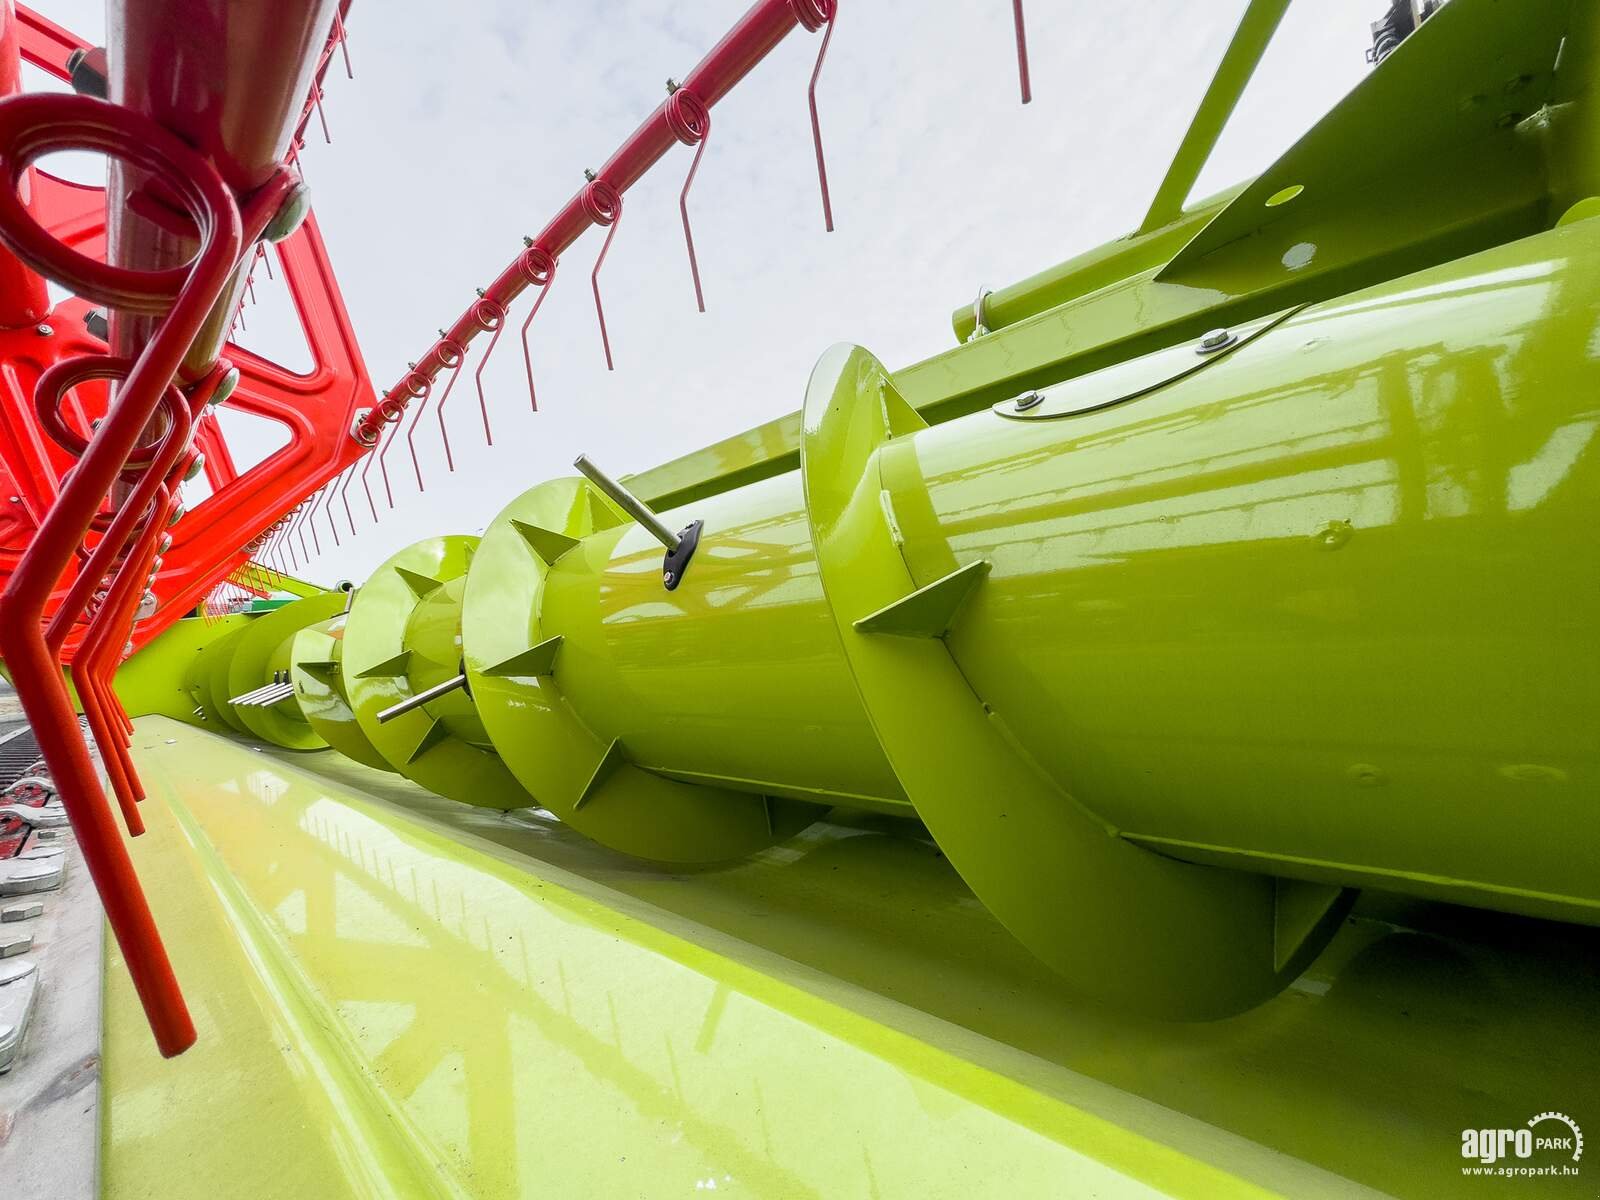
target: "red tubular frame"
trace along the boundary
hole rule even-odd
[[[63,680],[61,662],[41,626],[54,589],[75,560],[99,509],[118,482],[195,338],[255,236],[281,205],[292,180],[280,174],[255,191],[243,217],[228,187],[207,160],[162,127],[130,111],[89,97],[36,94],[0,101],[0,233],[22,262],[95,302],[164,316],[129,370],[115,399],[0,596],[0,654],[13,674],[22,706],[50,768],[162,1054],[177,1054],[194,1042],[195,1030],[125,846],[113,821]],[[200,251],[190,267],[142,271],[89,259],[57,241],[30,216],[16,193],[22,171],[43,154],[66,149],[100,151],[151,173],[183,207],[200,235]],[[141,555],[129,553],[120,574],[136,571]],[[113,614],[112,587],[99,616],[108,621]]]
[[[358,412],[373,405],[371,386],[313,217],[277,247],[285,281],[304,330],[313,365],[306,375],[288,371],[236,346],[227,351],[243,378],[226,406],[269,419],[287,428],[289,443],[243,473],[235,468],[214,418],[205,420],[194,436],[205,453],[212,495],[185,515],[174,530],[176,545],[162,559],[156,615],[138,624],[132,640],[141,645],[183,615],[244,560],[246,546],[321,484],[350,465],[366,448],[350,435]],[[51,315],[52,337],[37,338],[32,327],[0,334],[0,351],[20,368],[14,381],[0,380],[0,484],[6,476],[21,502],[0,510],[0,584],[51,503],[71,457],[40,438],[27,396],[34,372],[69,353],[103,350],[97,339],[82,334],[83,300],[67,300]],[[292,95],[305,66],[295,61],[288,78],[274,78],[270,70],[291,60],[283,54],[213,58],[188,42],[181,58],[172,59],[173,42],[142,32],[136,42],[172,60],[143,72],[166,75],[178,93],[196,98],[184,115],[188,124],[248,109],[249,124],[267,91]],[[235,24],[256,20],[265,5],[283,22],[273,35],[313,47],[324,33],[320,54],[309,55],[319,78],[341,43],[342,19],[313,36],[297,25],[304,13],[327,13],[327,0],[268,5],[264,1],[183,0],[185,13],[212,2],[208,19],[183,25],[222,37]],[[36,211],[57,239],[101,257],[108,197],[102,190],[67,184],[36,171]],[[63,79],[67,57],[83,45],[79,38],[23,7],[17,11],[22,55],[28,61]],[[313,107],[304,93],[265,108],[287,116],[288,126],[274,137],[254,123],[253,145],[297,147]],[[173,234],[160,243],[169,256],[156,262],[139,258],[130,264],[152,268],[187,261],[194,240]],[[130,7],[129,21],[171,16],[174,0],[153,0]],[[221,311],[227,313],[260,249],[233,281]],[[185,378],[199,378],[210,367],[189,354]],[[218,135],[185,128],[186,141],[210,145]],[[148,329],[150,317],[120,322],[123,329]],[[85,629],[81,624],[67,636],[68,656]],[[173,212],[165,223],[181,230],[183,214]],[[113,46],[112,67],[130,46]],[[86,398],[91,406],[103,399],[104,386]]]
[[[45,281],[7,250],[0,248],[0,328],[17,328],[38,322],[51,310]],[[17,21],[13,0],[0,0],[0,98],[20,92],[20,62]],[[25,197],[32,197],[32,171],[22,173]]]

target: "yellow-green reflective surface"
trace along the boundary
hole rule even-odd
[[[632,1196],[725,1195],[771,1197],[1022,1197],[1150,1195],[1481,1195],[1491,1184],[1461,1175],[1461,1128],[1517,1125],[1552,1106],[1600,1129],[1600,936],[1593,930],[1395,901],[1360,910],[1309,974],[1264,1007],[1226,1022],[1190,1027],[1129,1020],[1077,1006],[997,927],[911,825],[823,825],[730,871],[664,874],[601,851],[545,819],[460,807],[327,752],[276,757],[156,717],[135,738],[151,832],[132,846],[196,1015],[200,1045],[171,1063],[157,1058],[115,950],[107,976],[103,1188],[107,1197]],[[1553,1196],[1594,1194],[1582,1177],[1514,1183]]]

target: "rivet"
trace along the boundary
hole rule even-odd
[[[1315,535],[1315,541],[1321,549],[1336,550],[1348,543],[1353,535],[1353,527],[1348,520],[1333,520],[1324,525]]]
[[[1382,786],[1388,782],[1388,776],[1381,768],[1373,764],[1361,763],[1356,763],[1347,768],[1347,778],[1359,786],[1366,787],[1375,787]]]

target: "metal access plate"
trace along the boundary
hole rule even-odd
[[[1191,340],[1051,386],[994,404],[991,409],[1000,416],[1020,420],[1054,419],[1097,411],[1153,392],[1227,358],[1298,310],[1291,308],[1264,318],[1212,332],[1221,335],[1215,348],[1207,348],[1205,338]]]

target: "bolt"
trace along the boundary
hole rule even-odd
[[[476,294],[479,298],[484,298],[488,295],[484,288],[479,287],[474,289]]]
[[[670,588],[676,581],[676,577],[674,572],[669,570],[664,572],[663,577],[665,585]]]
[[[44,337],[48,337],[52,335],[54,331],[52,326],[47,323],[41,323],[36,326],[35,332],[39,336]]]
[[[534,244],[534,239],[530,236],[524,235],[522,239],[523,243],[526,248],[532,248]]]
[[[681,86],[677,81],[670,77],[666,80],[666,89],[669,95],[675,93]]]
[[[1225,328],[1218,328],[1209,331],[1201,337],[1197,347],[1197,353],[1204,354],[1215,353],[1232,345],[1237,341],[1237,337],[1229,330]]]
[[[21,497],[18,495],[9,495],[9,503],[21,503]]]
[[[1031,410],[1043,402],[1044,396],[1036,391],[1018,397],[1014,403],[1015,412],[1023,412]]]
[[[596,172],[588,168],[584,168],[584,175],[587,181],[594,182],[598,177]]]

